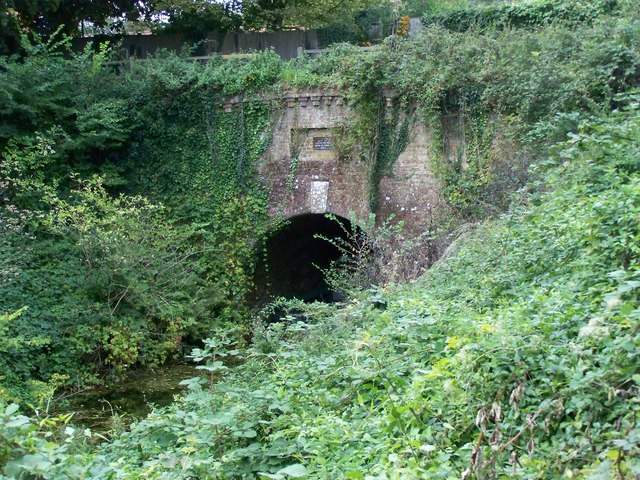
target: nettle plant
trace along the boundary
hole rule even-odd
[[[372,286],[382,286],[415,280],[439,258],[449,240],[448,235],[452,225],[445,221],[438,223],[435,216],[430,212],[432,223],[420,234],[409,237],[405,234],[403,221],[397,221],[393,215],[381,222],[376,220],[376,215],[372,214],[366,219],[358,219],[352,211],[347,223],[328,213],[327,218],[337,223],[343,232],[343,236],[330,238],[322,235],[315,236],[332,244],[342,255],[323,271],[326,281],[333,290],[349,295]]]
[[[233,348],[239,345],[238,335],[239,331],[237,329],[229,329],[217,332],[217,336],[204,339],[202,348],[194,348],[188,357],[198,364],[195,369],[206,371],[209,377],[209,388],[212,389],[216,380],[220,380],[229,369],[224,363],[224,359],[229,360],[238,356],[242,351],[238,348]],[[189,385],[193,384],[194,379],[186,380],[181,384]]]

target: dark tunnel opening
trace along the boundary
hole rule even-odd
[[[332,302],[339,300],[339,294],[333,291],[325,280],[323,270],[328,268],[333,260],[338,260],[341,256],[341,250],[328,241],[317,236],[333,239],[339,238],[349,242],[352,229],[351,222],[341,217],[336,220],[327,217],[323,214],[306,214],[289,219],[285,226],[273,233],[258,251],[258,260],[255,273],[255,304],[262,304],[279,297],[290,299],[297,299],[307,302],[319,301]]]

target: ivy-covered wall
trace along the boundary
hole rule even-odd
[[[138,104],[142,125],[135,136],[125,168],[128,188],[136,192],[144,192],[170,208],[172,217],[181,225],[189,225],[193,230],[191,239],[201,250],[200,275],[211,280],[219,297],[242,299],[250,288],[254,246],[268,229],[266,190],[258,182],[255,175],[258,160],[272,140],[273,119],[277,106],[268,102],[246,102],[232,112],[226,112],[220,103],[220,95],[210,84],[195,88],[185,83],[170,96],[164,91],[162,97],[141,98]],[[223,316],[237,320],[243,315],[238,305],[225,306]]]
[[[0,386],[28,389],[26,379],[58,385],[83,384],[105,371],[120,371],[134,365],[154,365],[180,353],[186,340],[203,338],[222,324],[247,325],[246,292],[250,291],[256,242],[266,234],[279,206],[294,205],[305,191],[301,181],[317,182],[313,191],[321,206],[326,187],[326,211],[334,201],[322,172],[335,178],[346,198],[358,200],[342,207],[364,216],[370,211],[418,217],[435,203],[444,205],[455,217],[473,221],[507,207],[512,190],[522,185],[529,156],[545,156],[547,145],[575,129],[581,116],[597,114],[619,106],[618,95],[640,85],[639,14],[636,2],[625,1],[624,9],[578,26],[552,22],[536,29],[454,32],[434,25],[412,40],[392,36],[372,51],[340,44],[324,55],[284,62],[273,52],[263,52],[249,58],[213,59],[204,65],[170,54],[113,69],[107,46],[98,52],[68,53],[54,40],[28,47],[23,58],[0,58],[0,226],[6,258],[0,258],[2,309],[10,314],[2,325],[3,337],[20,340],[0,343],[0,360],[10,372]],[[309,96],[307,105],[287,106],[288,92],[330,91],[348,105],[349,114],[317,126],[334,131],[335,158],[315,174],[297,137],[310,133],[303,117],[326,107]],[[439,195],[436,202],[424,196],[407,198],[405,186]],[[283,199],[269,197],[269,178],[276,182]],[[241,101],[227,112],[224,100],[234,96]],[[65,337],[77,342],[73,349],[64,349]]]
[[[281,106],[274,121],[273,140],[258,163],[258,178],[269,193],[268,210],[272,217],[289,218],[308,213],[330,213],[349,218],[352,211],[360,220],[376,213],[379,223],[391,218],[404,223],[406,233],[411,236],[418,235],[452,207],[466,217],[482,216],[488,206],[482,204],[481,190],[496,180],[490,172],[498,172],[502,164],[512,161],[517,150],[505,126],[508,121],[495,115],[473,116],[462,113],[442,115],[425,122],[414,104],[403,104],[395,99],[391,90],[380,91],[379,113],[369,118],[364,116],[359,105],[350,104],[342,93],[330,89],[289,92],[279,102]],[[365,118],[368,123],[370,136],[365,143],[352,129]],[[313,144],[326,138],[331,146]],[[242,107],[237,103],[235,113]]]
[[[115,71],[106,61],[107,51],[64,57],[62,45],[35,45],[33,54],[23,59],[0,59],[3,127],[0,134],[0,237],[4,254],[0,266],[0,311],[12,313],[10,323],[2,325],[3,337],[20,339],[0,346],[0,363],[9,374],[0,378],[0,393],[6,397],[33,401],[37,397],[48,397],[58,387],[76,387],[99,381],[106,373],[120,373],[134,366],[155,366],[182,354],[185,349],[224,325],[246,326],[248,309],[244,299],[251,289],[255,245],[268,229],[266,190],[255,179],[255,164],[271,140],[273,107],[267,103],[245,104],[242,109],[227,114],[217,103],[221,94],[263,88],[272,82],[271,67],[282,63],[272,52],[262,55],[250,69],[245,62],[213,62],[205,68],[173,55],[131,64],[130,69]],[[27,94],[37,83],[40,94]],[[225,69],[234,68],[235,83]]]

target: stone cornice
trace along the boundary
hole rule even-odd
[[[289,108],[299,107],[304,108],[310,107],[315,108],[319,108],[335,106],[349,106],[349,100],[347,96],[333,89],[317,89],[315,90],[308,90],[290,91],[277,95],[266,95],[262,94],[243,96],[245,95],[237,95],[220,100],[214,103],[223,108],[225,112],[232,112],[236,106],[247,103],[260,102],[279,102]],[[391,108],[395,95],[394,91],[383,89],[382,94],[385,99],[386,106]]]

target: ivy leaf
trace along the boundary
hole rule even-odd
[[[305,466],[301,464],[293,464],[278,471],[277,474],[281,475],[285,475],[292,478],[301,478],[307,475],[307,471]]]
[[[5,416],[10,416],[17,412],[19,408],[19,405],[14,403],[13,403],[9,405],[8,405],[5,410]]]

